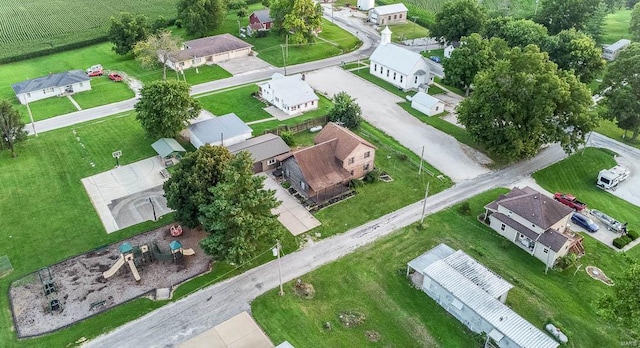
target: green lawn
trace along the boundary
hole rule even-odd
[[[202,104],[203,108],[211,112],[216,115],[222,115],[233,112],[241,119],[245,122],[249,122],[273,117],[270,114],[263,110],[267,105],[251,95],[258,91],[258,85],[252,84],[238,88],[212,93],[197,97]]]
[[[411,20],[404,24],[394,24],[389,26],[389,28],[392,32],[392,41],[399,43],[404,40],[408,40],[416,38],[420,38],[429,37],[429,30],[419,25],[412,22],[412,18],[408,18]],[[381,27],[380,31],[385,28]]]
[[[92,78],[91,82],[92,90],[75,94],[71,97],[78,103],[82,109],[86,109],[116,102],[132,98],[136,95],[125,82],[116,82],[109,80],[107,76]]]
[[[549,318],[561,324],[563,331],[569,338],[569,347],[617,347],[624,341],[632,341],[639,333],[637,328],[611,323],[598,317],[593,300],[610,289],[602,283],[592,279],[582,270],[574,275],[575,268],[563,272],[551,271],[546,275],[542,263],[476,220],[476,215],[484,212],[483,206],[507,190],[497,189],[477,196],[469,201],[472,212],[470,216],[462,215],[457,206],[426,218],[426,229],[410,226],[299,278],[314,285],[316,293],[313,299],[302,299],[295,295],[293,282],[285,284],[285,297],[280,297],[274,289],[252,302],[252,312],[257,321],[274,342],[288,341],[298,347],[318,347],[323,346],[342,347],[385,346],[408,347],[481,347],[465,328],[424,293],[412,287],[405,277],[406,263],[439,243],[446,243],[455,249],[461,249],[514,285],[506,302],[515,311],[541,330]],[[597,265],[615,280],[631,261],[602,245],[587,238],[585,242],[587,253],[579,262],[584,265]],[[353,310],[363,313],[367,319],[361,326],[348,328],[339,322],[339,313]],[[380,337],[379,343],[368,342],[366,331],[376,331]],[[324,330],[323,325],[328,321],[332,330]]]
[[[587,148],[584,152],[580,151],[570,157],[532,175],[540,185],[551,192],[571,193],[587,204],[588,208],[600,210],[620,221],[629,222],[629,229],[639,230],[640,226],[640,218],[638,207],[619,198],[604,190],[598,188],[595,184],[599,170],[612,168],[616,163],[610,152],[596,148]]]
[[[67,97],[53,97],[29,103],[29,107],[31,111],[34,121],[37,121],[68,113],[78,111],[77,109]],[[22,115],[22,119],[25,123],[30,121],[26,106],[18,104],[17,99],[14,99],[14,104],[21,113]]]
[[[619,10],[613,13],[608,15],[605,20],[605,24],[603,30],[604,34],[602,38],[602,43],[609,44],[613,43],[617,41],[622,38],[631,39],[631,36],[628,31],[631,17],[631,10]]]
[[[438,86],[434,84],[430,85],[427,92],[429,95],[433,95],[442,94],[446,93],[446,91]]]
[[[405,99],[407,95],[412,95],[416,93],[413,91],[406,91],[406,92],[402,90],[396,86],[378,77],[371,74],[368,69],[360,69],[362,70],[353,71],[352,73],[359,76],[364,79],[388,91],[389,92],[394,94],[403,99]]]
[[[434,82],[439,84],[444,87],[450,91],[459,95],[465,97],[465,92],[461,89],[450,85],[444,84],[441,78],[437,77],[435,77],[434,80]]]
[[[307,120],[325,116],[332,107],[333,105],[332,101],[322,95],[319,95],[319,105],[318,109],[306,112],[302,115],[282,121],[278,120],[273,120],[264,122],[256,123],[250,125],[253,131],[253,135],[255,136],[263,134],[268,130],[274,130],[281,126],[287,125],[291,126],[302,123]]]
[[[600,120],[599,124],[595,131],[613,139],[622,142],[626,144],[640,149],[640,139],[636,139],[635,141],[631,139],[632,132],[626,132],[622,129],[617,126],[616,121],[606,120]]]

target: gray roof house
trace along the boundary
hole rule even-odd
[[[620,52],[621,51],[625,48],[631,44],[631,41],[627,39],[621,39],[616,42],[610,45],[604,47],[603,50],[602,57],[607,60],[611,61],[615,60]]]
[[[175,139],[171,138],[161,138],[155,142],[151,145],[154,150],[164,159],[170,158],[176,156],[182,156],[186,151]]]
[[[426,93],[422,92],[418,92],[412,97],[411,102],[411,107],[429,116],[437,115],[445,111],[444,107],[444,103],[438,99]]]
[[[194,123],[187,128],[190,141],[197,149],[205,144],[228,146],[238,143],[250,138],[253,130],[243,122],[237,115],[231,113],[225,115],[204,120]]]
[[[405,23],[407,19],[407,14],[408,10],[406,6],[402,3],[380,6],[369,9],[368,17],[368,21],[375,24],[380,25],[386,25],[396,23]]]
[[[218,35],[185,41],[181,50],[168,53],[168,59],[167,66],[175,70],[181,70],[208,64],[210,65],[236,58],[249,56],[252,51],[252,45],[230,34],[226,33]],[[163,52],[159,52],[159,59],[161,60]]]
[[[310,110],[314,110],[318,108],[319,97],[315,94],[313,90],[305,80],[303,75],[299,74],[288,76],[284,76],[279,73],[274,73],[270,81],[265,82],[258,84],[260,97],[288,115],[296,115]]]
[[[520,316],[505,304],[508,292],[513,286],[501,277],[479,263],[461,250],[456,251],[445,244],[440,244],[424,254],[409,262],[407,266],[407,274],[417,286],[457,319],[474,332],[487,334],[486,347],[520,347],[553,348],[559,347],[559,343]]]
[[[276,157],[290,152],[290,148],[281,137],[270,133],[268,133],[228,146],[228,149],[231,153],[236,154],[242,151],[246,151],[250,153],[254,161],[254,165],[253,169],[255,173],[262,172],[276,167],[277,163]]]
[[[485,206],[485,220],[492,229],[544,263],[549,268],[553,267],[556,260],[571,251],[578,254],[583,254],[582,237],[568,229],[568,222],[574,210],[552,199],[529,187],[519,188],[515,186],[511,191]]]
[[[391,31],[387,26],[381,33],[381,42],[370,57],[370,74],[390,83],[403,90],[407,90],[424,88],[433,81],[430,72],[430,65],[422,55],[391,43]]]
[[[252,30],[267,30],[271,29],[272,21],[273,21],[270,15],[270,9],[266,8],[261,10],[254,11],[249,17],[249,28]]]
[[[11,85],[20,103],[23,104],[51,97],[71,94],[91,89],[91,78],[86,75],[84,71],[80,70],[73,70],[65,72],[52,74],[46,76],[20,82]]]

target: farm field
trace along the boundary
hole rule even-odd
[[[105,37],[109,26],[110,17],[117,15],[121,12],[142,13],[148,16],[151,22],[161,15],[168,19],[176,17],[176,0],[63,0],[2,0],[0,6],[0,61],[9,57],[26,56],[30,53],[97,39]]]

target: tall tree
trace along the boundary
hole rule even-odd
[[[486,18],[486,13],[483,7],[480,6],[476,0],[455,0],[457,1],[445,2],[440,12],[436,14],[434,23],[430,29],[433,37],[439,38],[446,42],[459,41],[463,36],[467,36],[473,33],[480,32]]]
[[[601,314],[607,319],[622,322],[629,327],[640,327],[640,263],[635,263],[628,267],[622,276],[615,280],[615,284],[612,288],[612,292],[605,295],[598,299],[597,303]]]
[[[601,42],[602,37],[604,33],[604,28],[606,17],[610,12],[608,5],[602,1],[594,11],[587,19],[584,26],[583,31],[587,34],[597,42]]]
[[[233,157],[228,163],[218,184],[210,188],[212,199],[211,203],[203,205],[201,209],[202,215],[200,221],[204,229],[209,235],[200,242],[201,247],[210,255],[217,259],[222,259],[239,264],[249,260],[255,253],[259,240],[274,240],[279,232],[277,217],[270,212],[281,203],[275,199],[275,191],[263,189],[265,177],[252,175],[253,160],[248,152],[243,151]]]
[[[200,207],[212,202],[212,196],[208,189],[218,184],[221,179],[223,171],[233,156],[226,147],[207,144],[188,154],[176,165],[173,174],[164,184],[165,197],[167,198],[167,206],[175,210],[175,219],[188,227],[193,228],[199,225]]]
[[[139,42],[134,45],[133,52],[135,57],[141,64],[145,68],[149,68],[156,67],[160,65],[163,67],[163,79],[166,79],[166,75],[167,63],[172,54],[180,50],[181,42],[177,37],[172,36],[171,32],[162,30],[157,33],[149,37],[145,40]]]
[[[131,52],[135,44],[138,42],[146,39],[150,28],[147,17],[141,14],[135,15],[135,16],[127,12],[121,12],[118,18],[112,16],[110,19],[111,24],[108,33],[108,38],[113,44],[112,50],[121,55],[125,55]]]
[[[346,127],[352,130],[359,128],[362,120],[362,112],[360,107],[352,97],[343,91],[336,94],[333,98],[333,102],[334,104],[328,114],[328,119],[332,122],[342,123]]]
[[[573,70],[582,83],[588,83],[601,72],[604,67],[605,63],[601,56],[601,48],[598,47],[593,39],[582,32],[574,29],[564,30],[550,38],[550,43],[548,51],[551,60],[557,64],[559,68],[566,70]]]
[[[524,19],[514,19],[511,17],[498,17],[488,20],[482,32],[484,37],[496,37],[504,39],[510,47],[524,47],[531,44],[537,45],[539,47],[546,47],[549,37],[547,30],[545,27],[530,20]]]
[[[492,38],[491,40],[483,39],[479,34],[475,33],[461,39],[461,43],[459,47],[453,51],[449,59],[444,60],[443,65],[445,73],[445,81],[450,84],[464,88],[466,97],[469,95],[473,80],[478,72],[491,66],[495,60],[507,51],[507,45],[505,41],[499,38]]]
[[[459,104],[457,111],[459,120],[466,128],[471,137],[489,151],[507,160],[516,160],[534,156],[542,145],[553,142],[559,142],[567,152],[574,151],[594,125],[593,116],[589,111],[592,102],[590,91],[571,74],[557,70],[556,64],[549,61],[546,53],[540,52],[538,47],[531,45],[524,48],[516,47],[507,52],[504,59],[498,61],[491,67],[478,73],[474,81],[474,93]]]
[[[583,29],[588,19],[597,8],[601,0],[540,0],[541,9],[538,13],[535,18],[537,22],[544,25],[548,29],[550,34],[554,35],[564,30],[573,28],[579,30]]]
[[[186,82],[177,80],[161,80],[151,82],[147,84],[141,89],[139,101],[135,104],[136,118],[140,123],[150,137],[155,138],[170,137],[175,137],[184,127],[188,125],[188,121],[197,117],[201,109],[200,103],[190,95],[190,87]]]
[[[177,18],[182,20],[183,26],[186,30],[187,34],[201,37],[211,31],[220,27],[226,17],[226,13],[227,9],[224,0],[179,0],[177,4]]]
[[[303,44],[315,41],[316,31],[322,26],[322,8],[320,3],[315,3],[311,0],[271,0],[270,15],[273,21],[273,29],[281,34],[288,34],[291,41],[298,44]]]
[[[633,8],[631,15],[629,31],[632,35],[634,41],[640,41],[640,3],[636,3],[634,7]]]
[[[20,113],[6,100],[2,100],[0,103],[0,149],[8,149],[11,153],[12,157],[16,157],[15,144],[26,139],[28,133],[24,130],[25,124],[22,122]]]
[[[608,64],[607,71],[600,87],[603,92],[604,98],[601,103],[603,106],[603,116],[609,119],[616,120],[619,128],[632,132],[632,139],[636,140],[640,132],[640,43],[633,43],[621,51],[616,60]]]

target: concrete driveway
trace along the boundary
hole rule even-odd
[[[273,348],[274,346],[266,335],[250,315],[245,311],[209,330],[179,345],[179,348]]]
[[[467,146],[460,144],[456,139],[421,122],[397,105],[403,99],[338,67],[333,67],[311,72],[306,74],[306,79],[315,90],[331,97],[335,94],[344,91],[356,99],[363,112],[363,118],[401,143],[419,156],[424,145],[425,149],[424,159],[456,182],[474,178],[490,171],[482,164],[490,161],[485,155]]]
[[[278,215],[278,220],[295,236],[303,233],[320,225],[321,223],[310,213],[279,184],[269,175],[265,173],[259,174],[260,175],[266,177],[264,184],[265,189],[275,190],[277,199],[283,203],[280,206],[272,211],[272,213]]]
[[[252,72],[259,71],[274,70],[275,74],[277,68],[273,66],[261,59],[255,56],[248,56],[246,57],[242,57],[231,59],[227,61],[218,63],[218,65],[235,76]]]

